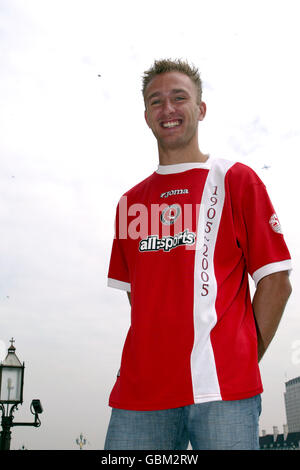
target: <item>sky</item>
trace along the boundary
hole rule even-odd
[[[300,229],[297,213],[300,144],[298,47],[300,40],[296,0],[247,0],[166,2],[79,0],[0,0],[0,232],[0,359],[4,358],[11,336],[15,339],[16,354],[25,365],[24,402],[15,413],[15,421],[33,421],[29,408],[32,399],[39,398],[43,406],[40,428],[18,427],[12,429],[11,449],[77,449],[76,439],[82,432],[87,441],[85,449],[102,449],[110,414],[108,399],[118,370],[123,345],[130,322],[130,310],[126,293],[107,287],[107,273],[114,228],[115,207],[122,194],[154,171],[158,164],[156,141],[144,121],[141,76],[155,59],[167,57],[187,59],[199,68],[203,84],[203,99],[207,105],[207,116],[199,125],[200,150],[214,156],[242,162],[252,167],[264,181],[283,228],[285,238],[293,258],[292,284],[294,289],[275,337],[261,363],[261,373],[264,387],[260,428],[271,434],[275,425],[281,433],[286,420],[283,395],[286,381],[300,375],[299,273],[300,253],[299,247]]]

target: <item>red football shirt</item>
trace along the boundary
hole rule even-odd
[[[131,324],[124,345],[119,373],[110,396],[109,405],[116,408],[139,410],[157,410],[216,400],[231,400],[247,398],[263,392],[257,357],[257,339],[248,281],[248,272],[257,284],[262,277],[272,273],[291,269],[290,255],[281,232],[280,225],[263,183],[252,169],[240,163],[211,158],[206,162],[159,166],[157,171],[123,195],[117,207],[115,231],[108,276],[108,285],[131,292]]]

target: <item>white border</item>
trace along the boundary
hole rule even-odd
[[[214,252],[225,199],[225,184],[224,182],[227,171],[236,163],[227,160],[217,159],[214,163],[207,177],[202,196],[197,227],[197,248],[195,252],[194,281],[194,343],[190,358],[192,382],[193,386],[194,403],[200,403],[206,401],[222,400],[220,389],[213,348],[211,343],[210,334],[217,321],[217,314],[215,308],[215,303],[217,295],[217,282],[215,277],[214,264]],[[205,296],[201,295],[203,282],[201,279],[201,267],[203,255],[203,248],[205,242],[208,246],[208,257],[209,293]],[[216,185],[218,203],[214,207],[216,211],[216,215],[208,236],[209,242],[205,241],[206,232],[207,212],[210,206],[210,199],[214,193]]]
[[[131,285],[132,284],[121,281],[110,278],[108,278],[107,283],[108,287],[111,287],[126,291],[131,292]]]
[[[290,260],[286,260],[278,262],[268,264],[262,267],[255,271],[252,275],[252,277],[255,283],[255,286],[257,286],[258,282],[264,277],[270,274],[277,273],[275,272],[288,271],[290,275],[292,268],[291,258]]]

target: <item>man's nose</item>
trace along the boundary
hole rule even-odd
[[[163,112],[168,115],[175,111],[175,107],[171,100],[167,99],[166,99],[163,104]]]

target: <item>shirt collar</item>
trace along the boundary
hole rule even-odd
[[[164,175],[184,172],[193,169],[210,169],[212,160],[210,156],[206,162],[191,162],[175,164],[165,165],[158,165],[158,167],[156,171],[156,173]]]

